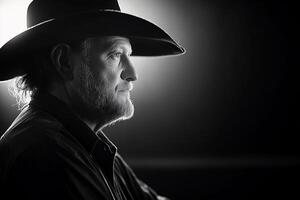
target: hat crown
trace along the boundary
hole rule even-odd
[[[85,11],[102,9],[103,10],[107,9],[112,10],[121,11],[117,0],[60,0],[33,0],[30,4],[27,10],[27,28],[31,27],[42,22],[52,19],[59,18],[72,14]]]

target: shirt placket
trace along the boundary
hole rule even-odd
[[[105,182],[109,189],[112,195],[115,200],[123,200],[123,199],[115,185],[115,181],[114,174],[113,170],[115,153],[114,148],[100,140],[96,145],[92,154],[92,157],[96,164],[97,168],[105,179]]]

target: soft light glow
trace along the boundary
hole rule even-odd
[[[5,43],[18,34],[26,30],[26,16],[27,8],[31,0],[0,0],[0,47],[4,45]],[[10,94],[8,88],[11,83],[12,85],[12,80],[8,81],[0,82],[0,112],[2,113],[0,119],[0,129],[1,135],[5,131],[12,120],[18,113],[16,102],[15,98]]]
[[[31,1],[32,0],[1,0],[0,3],[0,46],[1,46],[10,39],[19,33],[20,33],[26,29],[26,15],[27,7]]]

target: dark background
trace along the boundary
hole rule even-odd
[[[159,192],[174,199],[217,199],[222,198],[241,199],[281,197],[285,199],[299,197],[299,151],[298,138],[299,128],[291,129],[296,123],[290,125],[289,113],[292,106],[288,76],[291,38],[289,33],[290,15],[288,3],[280,1],[241,1],[190,0],[172,1],[120,0],[120,5],[123,11],[141,16],[161,26],[188,50],[185,55],[177,57],[149,58],[134,58],[139,78],[132,96],[136,108],[134,118],[105,129],[105,132],[118,147],[119,151],[135,170],[137,175]],[[2,134],[17,114],[13,99],[5,89],[6,85],[1,85],[0,128]]]

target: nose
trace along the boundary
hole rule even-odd
[[[129,56],[124,56],[123,61],[123,70],[121,74],[121,78],[124,80],[128,81],[128,82],[132,81],[136,81],[137,79],[137,74],[135,69],[131,61]]]

